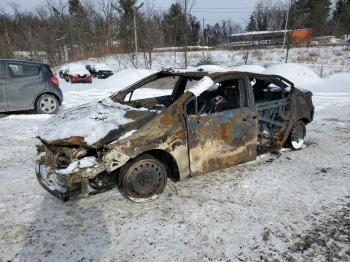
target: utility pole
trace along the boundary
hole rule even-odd
[[[288,24],[289,20],[289,16],[292,3],[292,0],[290,0],[287,13],[285,26],[284,39],[283,44],[283,48],[284,48],[286,43],[287,37]]]
[[[176,50],[177,44],[176,38],[177,34],[177,28],[178,20],[178,16],[176,17],[175,26],[175,30],[174,45],[174,68],[176,68],[176,60],[177,54]]]
[[[203,50],[202,55],[203,56],[203,60],[204,60],[205,52],[205,46],[204,48],[205,44],[205,21],[203,16],[203,26],[202,24],[203,32],[203,38],[202,42],[203,48],[202,46]]]
[[[133,13],[134,32],[134,36],[135,52],[135,67],[137,70],[138,66],[138,44],[137,29],[136,16],[137,12],[144,4],[143,0],[140,5],[134,8]]]
[[[134,10],[133,14],[134,30],[134,36],[135,52],[135,66],[137,70],[138,67],[138,45],[137,32],[136,15],[136,10]]]
[[[184,49],[185,61],[185,67],[186,69],[188,65],[187,54],[187,0],[185,0],[185,24],[184,35],[185,45]]]

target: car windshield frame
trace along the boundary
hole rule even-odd
[[[109,98],[113,100],[116,100],[121,103],[126,103],[125,99],[129,93],[130,93],[152,82],[162,78],[175,76],[173,77],[179,77],[178,81],[180,81],[185,78],[197,80],[201,79],[204,76],[194,76],[188,75],[185,73],[178,73],[163,71],[161,71],[150,75],[123,89],[111,95]],[[173,96],[175,92],[175,89],[178,87],[177,84],[173,87],[171,96]],[[185,94],[186,90],[184,90]]]

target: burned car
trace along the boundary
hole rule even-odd
[[[281,149],[286,144],[295,149],[300,149],[303,145],[306,132],[306,125],[312,121],[314,112],[311,92],[299,90],[288,80],[280,76],[238,72],[177,72],[169,70],[151,75],[104,100],[68,110],[51,118],[38,130],[41,143],[38,147],[39,158],[36,164],[36,173],[39,183],[48,191],[64,201],[74,194],[81,194],[83,197],[110,189],[119,185],[128,198],[135,200],[152,198],[162,193],[166,186],[168,179],[178,180],[211,172],[256,159],[258,154]]]

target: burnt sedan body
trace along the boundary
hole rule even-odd
[[[36,173],[39,183],[51,193],[63,200],[67,200],[71,195],[78,194],[86,196],[112,188],[118,185],[122,187],[127,197],[134,200],[151,198],[163,192],[168,178],[178,180],[211,172],[256,159],[257,155],[263,152],[279,150],[286,144],[295,149],[302,148],[306,131],[306,125],[312,121],[314,111],[311,92],[298,90],[292,83],[280,76],[237,72],[187,72],[161,71],[142,80],[112,96],[108,99],[64,112],[50,119],[39,131],[39,138],[42,143],[38,147],[39,158],[36,165]]]

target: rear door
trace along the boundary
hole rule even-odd
[[[188,103],[186,107],[186,118],[188,134],[188,141],[191,172],[192,176],[199,175],[221,169],[241,163],[256,159],[257,135],[257,114],[246,88],[244,79],[236,78],[231,78],[232,81],[216,81],[216,86],[211,91],[207,91],[197,98],[192,100],[198,104],[193,107]],[[196,114],[189,113],[195,107]],[[216,108],[211,105],[216,103],[218,105]],[[228,88],[225,92],[225,86]],[[200,108],[209,108],[204,110]],[[217,86],[218,90],[214,90]]]
[[[5,77],[3,65],[0,61],[0,112],[6,112],[7,110],[7,101],[6,96],[5,81]]]
[[[33,101],[37,95],[43,88],[42,78],[40,73],[41,71],[41,66],[38,64],[25,63],[17,62],[8,62],[5,66],[5,71],[7,71],[8,75],[6,82],[6,93],[8,106],[8,110],[11,111],[33,109]]]

